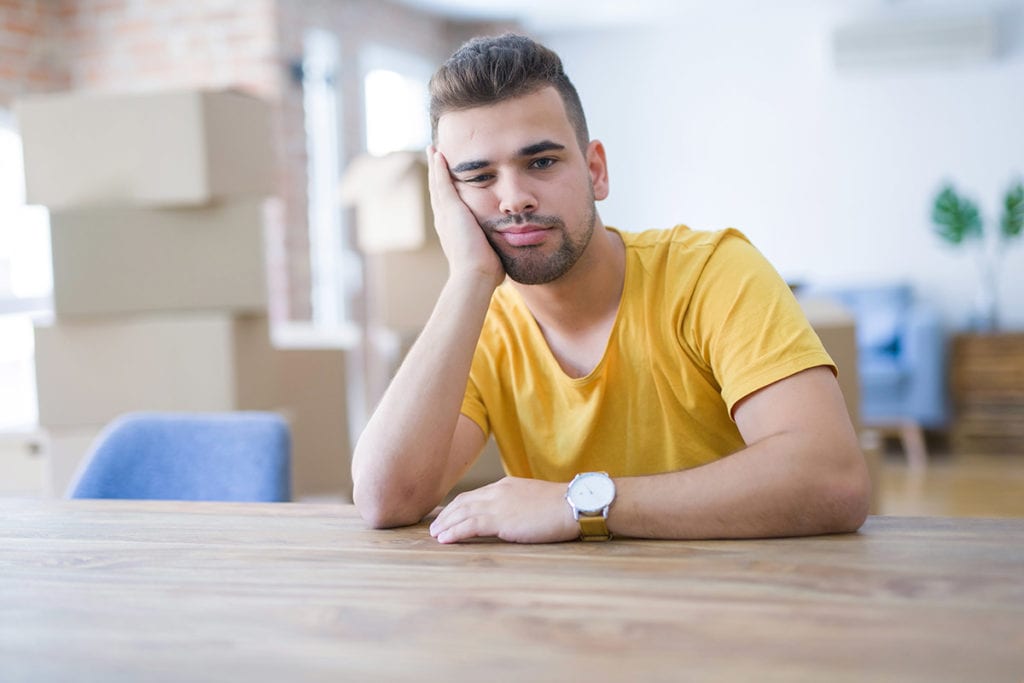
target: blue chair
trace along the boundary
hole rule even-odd
[[[70,498],[105,498],[216,501],[281,502],[290,500],[290,433],[287,423],[278,414],[261,412],[230,412],[223,413],[130,413],[113,420],[98,437],[79,477],[70,492]]]
[[[937,311],[914,298],[911,285],[900,283],[840,288],[815,288],[812,293],[832,297],[848,308],[855,318],[858,356],[858,371],[861,388],[861,418],[866,426],[899,432],[909,459],[915,464],[922,464],[926,456],[922,428],[941,429],[946,425],[949,413],[946,385],[946,365],[945,338]]]

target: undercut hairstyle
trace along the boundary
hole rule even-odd
[[[574,129],[579,147],[584,152],[590,141],[584,113],[577,91],[565,73],[560,59],[555,52],[524,36],[507,33],[499,36],[473,38],[462,46],[439,68],[430,81],[430,114],[432,138],[436,144],[438,121],[442,115],[449,112],[496,104],[506,100],[531,94],[548,86],[554,87],[560,96],[568,118]]]

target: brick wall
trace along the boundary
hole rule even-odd
[[[276,29],[274,25],[274,0],[81,0],[77,0],[70,37],[76,54],[70,68],[74,87],[79,90],[122,91],[142,91],[180,87],[233,87],[273,99],[279,96],[280,80],[276,64]]]
[[[342,52],[342,146],[348,158],[364,150],[359,52],[366,43],[377,43],[417,53],[437,64],[470,34],[499,28],[487,25],[457,24],[383,0],[0,0],[0,107],[22,93],[71,89],[95,92],[138,92],[184,87],[234,87],[266,98],[274,104],[280,165],[279,193],[283,201],[283,219],[269,250],[271,312],[276,317],[303,321],[311,316],[309,242],[306,215],[306,146],[301,88],[289,75],[288,65],[302,58],[304,33],[310,28],[322,28],[338,36]]]
[[[0,0],[0,107],[8,108],[16,96],[26,93],[68,89],[71,81],[66,46],[68,17],[72,12],[71,2],[64,0]]]

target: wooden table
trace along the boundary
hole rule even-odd
[[[1024,519],[871,518],[860,533],[816,538],[754,541],[672,542],[617,540],[610,543],[518,546],[490,541],[442,547],[420,526],[394,531],[369,531],[350,506],[8,500],[0,502],[0,680],[5,681],[496,681],[718,681],[1021,681],[1024,677]]]

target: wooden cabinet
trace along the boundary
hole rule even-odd
[[[956,336],[953,341],[951,364],[951,387],[955,413],[952,434],[954,450],[965,453],[1024,454],[1024,333],[1004,333],[1000,334],[969,334]]]

